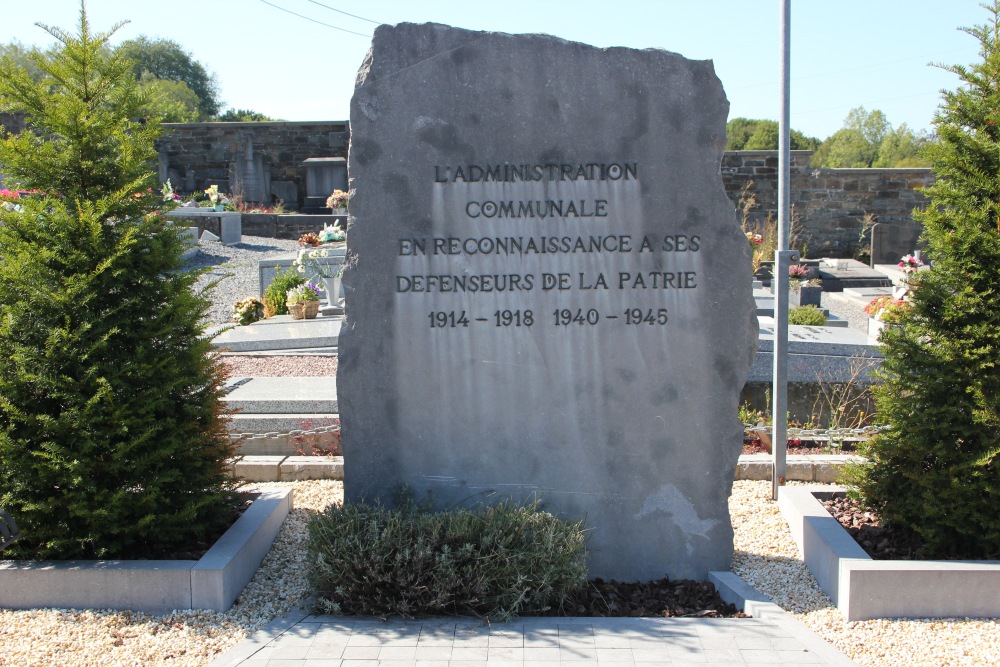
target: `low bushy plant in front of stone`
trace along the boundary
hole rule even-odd
[[[826,318],[822,310],[815,306],[803,306],[789,309],[788,314],[788,322],[790,325],[823,326],[826,324]]]
[[[341,614],[414,616],[440,614],[468,614],[503,620],[518,614],[558,610],[586,583],[585,534],[581,524],[560,520],[536,507],[502,503],[493,506],[433,512],[403,501],[396,509],[352,503],[330,509],[310,521],[308,544],[310,578],[320,612]]]
[[[14,516],[23,536],[4,556],[32,559],[155,557],[164,550],[178,550],[221,533],[234,519],[238,502],[225,460],[234,452],[226,433],[222,399],[223,370],[203,332],[209,300],[191,290],[198,275],[181,270],[183,241],[158,213],[153,142],[160,130],[137,86],[130,62],[107,50],[109,35],[91,33],[83,10],[78,35],[50,29],[62,46],[34,62],[47,77],[37,84],[9,58],[0,62],[0,97],[7,107],[26,112],[29,130],[0,140],[0,171],[20,188],[38,191],[18,208],[0,207],[0,504]]]

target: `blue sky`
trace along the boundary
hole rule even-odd
[[[104,31],[120,20],[131,21],[115,35],[115,42],[142,34],[175,40],[217,76],[226,106],[253,109],[284,120],[347,120],[355,73],[366,52],[375,22],[438,22],[466,28],[517,33],[546,33],[599,46],[658,47],[696,59],[711,59],[731,101],[730,117],[777,118],[779,111],[779,0],[503,0],[499,2],[471,2],[467,0],[369,0],[365,2],[333,0],[149,0],[89,0],[87,7],[92,27]],[[978,61],[977,42],[957,28],[984,23],[988,15],[977,0],[792,0],[791,127],[822,139],[839,129],[852,106],[883,110],[894,127],[904,122],[913,129],[929,129],[942,90],[957,87],[957,77],[928,63],[967,64]],[[14,0],[1,0],[0,42],[48,45],[54,40],[34,22],[68,28],[76,26],[79,0],[32,0],[11,11]],[[335,12],[351,13],[368,21]]]

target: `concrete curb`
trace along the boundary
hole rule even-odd
[[[784,487],[779,494],[778,504],[805,562],[823,589],[849,621],[883,618],[994,618],[1000,616],[1000,561],[873,561],[828,512],[817,498],[845,490],[826,487]]]
[[[748,616],[778,625],[807,647],[809,651],[831,666],[840,667],[859,667],[856,663],[829,644],[811,630],[733,572],[723,571],[709,572],[709,580],[715,585],[723,600],[743,609]]]
[[[265,491],[200,560],[92,561],[0,561],[0,607],[11,609],[47,608],[106,609],[129,610],[157,614],[179,609],[205,609],[222,612],[227,610],[252,577],[270,549],[282,523],[294,504],[292,490]]]

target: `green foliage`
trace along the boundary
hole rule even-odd
[[[794,325],[817,326],[824,326],[826,323],[826,318],[822,310],[815,306],[803,306],[799,307],[790,308],[788,312],[788,323]]]
[[[164,39],[152,39],[144,35],[124,42],[117,49],[120,55],[132,61],[135,78],[140,78],[147,73],[158,79],[184,83],[198,98],[198,113],[197,120],[206,121],[218,114],[221,104],[218,84],[213,76],[208,73],[202,64],[193,58],[192,54],[175,41]]]
[[[247,109],[236,109],[230,108],[216,118],[216,122],[267,122],[275,120],[261,113]]]
[[[986,7],[992,16],[986,25],[964,30],[980,42],[981,63],[945,68],[959,76],[962,85],[945,94],[934,121],[939,139],[926,150],[938,178],[925,191],[931,201],[925,211],[914,214],[925,228],[926,255],[935,260],[931,270],[915,274],[909,308],[900,315],[900,325],[883,332],[881,342],[885,358],[881,374],[882,384],[875,389],[878,413],[889,427],[864,449],[869,463],[852,471],[852,483],[864,502],[878,511],[886,521],[915,531],[923,539],[927,557],[1000,557],[1000,383],[1000,226],[1000,92],[995,83],[1000,76],[1000,1]]]
[[[278,265],[274,278],[266,289],[263,298],[265,316],[270,317],[277,315],[289,314],[286,304],[287,291],[305,284],[306,279],[298,273],[289,269],[283,273]]]
[[[777,121],[770,120],[750,119],[740,117],[730,120],[727,124],[727,151],[742,150],[777,150],[779,141],[779,126]],[[790,150],[815,150],[820,144],[818,139],[806,136],[793,128],[790,133]]]
[[[196,121],[199,116],[199,97],[183,82],[164,79],[157,79],[145,71],[139,81],[140,88],[149,94],[149,108],[158,118],[160,122],[182,123]]]
[[[929,166],[929,162],[919,157],[920,149],[930,141],[929,137],[916,135],[904,124],[894,129],[882,111],[876,110],[868,112],[862,106],[851,110],[845,119],[844,127],[833,134],[819,146],[812,158],[812,166],[824,168],[869,168]]]
[[[0,44],[0,58],[7,57],[14,63],[24,69],[34,82],[39,83],[45,74],[37,66],[32,58],[32,54],[44,55],[37,47],[23,45],[20,41],[15,40],[8,44]]]
[[[156,213],[154,139],[159,131],[157,124],[136,122],[145,101],[128,62],[105,48],[111,33],[92,34],[82,7],[77,35],[46,28],[62,45],[48,57],[35,53],[31,60],[45,73],[39,84],[10,58],[0,62],[0,95],[14,109],[26,112],[32,130],[0,141],[0,169],[22,187],[43,192],[23,202],[20,213],[0,206],[0,505],[14,516],[23,533],[11,556],[34,559],[150,557],[163,545],[185,545],[223,530],[235,514],[235,492],[224,460],[233,454],[222,415],[223,372],[208,341],[201,339],[208,299],[191,291],[197,275],[180,270],[183,241]]]
[[[492,506],[432,513],[405,502],[397,509],[351,504],[330,509],[309,523],[307,548],[311,584],[318,599],[317,608],[323,612],[368,615],[399,614],[405,616],[441,614],[475,614],[502,621],[518,614],[563,608],[570,595],[586,583],[585,542],[582,524],[561,521],[533,505],[526,507],[505,503]]]

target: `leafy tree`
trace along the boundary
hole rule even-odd
[[[883,112],[876,110],[869,112],[862,106],[851,110],[845,119],[843,127],[822,143],[813,156],[812,161],[813,166],[829,168],[858,168],[912,166],[928,166],[917,157],[921,148],[928,141],[928,137],[918,137],[904,124],[894,130]]]
[[[36,47],[27,47],[16,40],[8,44],[0,44],[0,58],[6,57],[24,69],[36,84],[42,79],[43,74],[41,70],[37,67],[32,59],[31,54],[42,52]]]
[[[230,108],[214,120],[221,122],[266,122],[276,120],[261,113],[247,109],[236,109]]]
[[[198,98],[198,120],[208,120],[218,114],[221,104],[218,85],[214,77],[196,60],[175,41],[163,39],[152,39],[143,35],[135,39],[123,42],[118,48],[121,55],[133,61],[135,76],[140,79],[147,72],[157,79],[183,82]]]
[[[149,109],[156,114],[161,122],[195,122],[199,116],[199,97],[182,81],[174,81],[166,79],[157,79],[148,72],[144,72],[139,81],[140,88],[149,95]]]
[[[779,126],[777,121],[736,118],[727,123],[727,150],[777,150],[779,142]],[[807,137],[799,131],[792,129],[790,133],[790,150],[815,150],[820,144],[818,139]]]
[[[225,460],[232,452],[222,417],[222,373],[208,341],[201,339],[209,301],[191,290],[197,274],[181,270],[182,240],[157,212],[156,178],[150,169],[159,125],[138,121],[147,102],[126,59],[104,48],[112,33],[92,33],[82,4],[77,34],[42,26],[62,44],[52,55],[31,54],[32,61],[45,75],[39,84],[10,58],[0,60],[0,94],[8,105],[27,114],[32,131],[0,140],[0,169],[18,186],[43,193],[0,208],[0,504],[16,518],[24,536],[12,549],[17,558],[155,557],[161,545],[189,544],[221,531],[234,517],[234,483],[227,474]]]
[[[945,67],[961,79],[961,87],[946,93],[934,119],[938,140],[925,149],[938,178],[925,192],[931,201],[925,211],[914,214],[923,225],[928,254],[933,260],[932,269],[915,274],[909,308],[902,316],[900,327],[882,334],[884,361],[881,386],[876,389],[877,410],[888,428],[863,449],[869,463],[852,471],[852,482],[864,501],[879,512],[886,522],[915,531],[924,541],[927,556],[1000,557],[1000,369],[997,356],[1000,349],[1000,88],[1000,0],[986,7],[992,16],[988,24],[962,30],[979,40],[982,61],[969,66]]]

